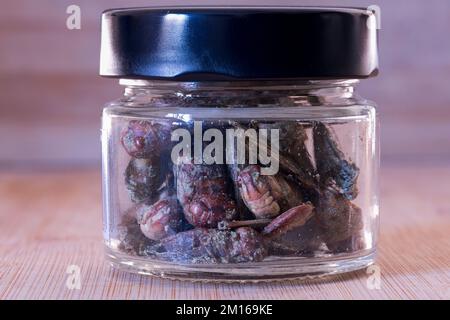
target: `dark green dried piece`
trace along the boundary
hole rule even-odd
[[[321,122],[316,122],[313,127],[314,147],[314,152],[316,163],[317,171],[319,174],[321,184],[325,186],[335,185],[339,192],[345,196],[349,200],[355,199],[358,193],[357,186],[357,180],[359,173],[359,168],[353,163],[345,159],[345,154],[340,150],[336,141],[333,137],[329,129]]]
[[[166,260],[181,263],[196,263],[200,264],[217,263],[234,263],[255,262],[263,260],[267,253],[262,237],[254,230],[250,228],[239,228],[235,230],[229,230],[223,231],[215,229],[210,229],[198,228],[189,231],[183,232],[171,237],[161,240],[160,243],[147,250],[147,255]]]

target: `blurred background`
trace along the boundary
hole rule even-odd
[[[188,4],[205,5],[217,4],[298,5],[330,5],[366,7],[375,3],[381,7],[380,54],[381,60],[381,72],[378,78],[363,81],[358,89],[363,96],[378,103],[381,119],[382,163],[450,163],[450,0],[379,0],[375,2],[354,0],[342,1],[258,1],[254,0],[202,1],[192,1],[188,3],[180,1],[58,0],[15,0],[2,3],[0,20],[0,166],[7,169],[30,170],[48,168],[100,167],[100,117],[103,104],[120,96],[122,92],[116,80],[103,79],[98,76],[100,33],[100,14],[105,9],[115,7]],[[66,25],[66,8],[73,3],[81,7],[81,30],[67,30]]]

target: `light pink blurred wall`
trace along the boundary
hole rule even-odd
[[[98,70],[100,30],[100,12],[111,7],[187,4],[179,1],[60,0],[16,0],[3,3],[0,17],[0,166],[59,166],[98,165],[100,157],[99,129],[102,104],[119,96],[122,90],[114,80],[101,79],[97,76]],[[381,73],[377,79],[364,81],[359,87],[362,95],[378,103],[382,122],[382,155],[384,161],[417,161],[450,162],[450,0],[380,0],[376,2],[382,9],[382,29],[380,33]],[[82,30],[70,31],[65,28],[66,9],[69,4],[78,4],[82,11]],[[190,4],[256,4],[317,5],[318,1],[286,1],[282,2],[256,1],[194,1]],[[323,5],[333,4],[365,7],[374,3],[367,1],[320,1]]]

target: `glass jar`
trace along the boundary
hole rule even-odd
[[[163,277],[226,281],[255,281],[328,275],[360,269],[372,264],[375,256],[378,230],[378,198],[377,183],[378,155],[377,122],[374,104],[355,94],[355,86],[359,80],[376,74],[376,31],[368,23],[373,15],[365,10],[293,8],[287,9],[151,9],[116,10],[104,12],[101,75],[120,78],[125,90],[124,97],[106,105],[103,114],[102,139],[103,153],[104,236],[108,258],[112,265],[124,270]],[[280,42],[278,35],[283,32],[291,34],[293,20],[326,39],[318,39],[315,46],[302,56],[308,63],[288,54],[284,62],[267,64],[270,54],[258,51],[268,43],[277,44],[277,53],[298,49],[298,43]],[[245,45],[245,34],[250,35],[265,23],[278,26],[261,42],[252,43],[244,55],[237,46],[222,52],[214,39]],[[258,61],[247,68],[234,60],[235,55],[254,56]],[[209,50],[209,59],[193,61],[204,50]],[[235,24],[242,24],[241,35],[233,39]],[[338,45],[327,37],[333,34],[343,42]],[[332,56],[322,52],[327,46],[335,50]],[[205,30],[206,24],[216,28],[220,33]],[[300,40],[311,35],[300,32]],[[186,47],[186,39],[196,42]],[[145,30],[152,30],[150,37]]]

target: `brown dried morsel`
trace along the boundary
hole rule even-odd
[[[237,154],[237,144],[234,145],[234,150],[227,149],[227,153],[228,155],[232,154],[233,163],[229,163],[227,165],[230,178],[233,184],[234,190],[234,197],[239,215],[238,219],[242,220],[246,220],[253,219],[254,217],[253,213],[249,210],[243,199],[240,191],[239,190],[238,180],[239,174],[248,164],[238,163]],[[255,127],[254,123],[250,122],[247,123],[239,122],[239,129],[247,129]],[[230,121],[229,127],[237,128],[237,122],[233,121]],[[248,139],[246,139],[244,143],[248,144]],[[248,146],[246,146],[246,151],[248,151]],[[229,148],[229,146],[226,147]]]
[[[302,188],[302,192],[312,198],[318,195],[319,189],[318,182],[315,174],[313,175],[309,172],[305,164],[299,165],[299,163],[282,153],[272,152],[272,146],[262,140],[254,141],[248,138],[248,142],[245,146],[246,148],[246,152],[248,152],[249,148],[254,148],[254,150],[258,150],[262,148],[266,149],[271,156],[272,160],[278,162],[281,170],[285,173],[286,176],[291,176],[294,181]],[[230,123],[234,128],[246,130],[246,127],[235,121],[230,121]],[[253,121],[251,126],[257,126],[259,122]]]
[[[187,163],[181,163],[175,166],[175,172],[177,188],[177,196],[183,208],[184,214],[187,220],[196,227],[200,227],[215,228],[220,221],[229,221],[235,218],[237,214],[236,203],[231,195],[230,188],[228,181],[226,166],[222,165],[196,165],[189,162]]]
[[[272,191],[270,187],[269,180],[266,176],[261,176],[259,173],[259,166],[253,165],[255,166],[250,166],[240,172],[238,179],[238,187],[243,200],[249,210],[258,218],[274,217],[280,213],[280,206],[274,197],[279,196],[279,187]]]
[[[314,207],[310,203],[306,203],[292,208],[283,213],[277,217],[269,224],[263,229],[262,234],[267,238],[276,238],[282,236],[291,230],[299,227],[304,225],[314,214]]]
[[[362,213],[360,208],[351,202],[342,195],[331,189],[324,189],[316,206],[316,217],[319,224],[323,231],[322,237],[328,246],[332,246],[339,242],[359,234],[363,227]]]
[[[303,199],[299,190],[291,183],[290,183],[279,174],[273,176],[261,175],[259,165],[250,165],[240,171],[238,178],[238,187],[243,200],[252,213],[258,218],[268,218],[277,216],[282,212],[300,204]]]
[[[328,250],[333,253],[346,253],[364,250],[366,245],[363,237],[362,234],[357,234],[355,235],[350,237],[346,239],[336,242],[327,244]]]
[[[250,227],[254,229],[256,229],[264,227],[269,224],[272,220],[273,219],[254,219],[252,220],[247,220],[227,221],[223,221],[218,224],[218,228],[219,230],[223,230],[234,229],[242,227]]]
[[[125,183],[131,199],[134,202],[140,202],[146,199],[148,199],[154,196],[161,185],[162,181],[162,173],[166,171],[163,167],[164,163],[155,163],[155,161],[150,159],[140,159],[132,158],[127,167],[125,173]]]
[[[164,151],[169,150],[172,144],[171,141],[171,135],[172,125],[167,122],[150,121],[140,120],[133,120],[128,123],[128,125],[121,133],[121,141],[123,146],[129,155],[135,158],[157,158]]]
[[[154,240],[159,240],[169,236],[171,236],[182,230],[183,226],[182,210],[175,195],[170,195],[164,191],[158,200],[150,204],[144,203],[141,204],[136,207],[136,216],[142,232],[147,238]]]
[[[234,263],[255,262],[263,260],[267,256],[267,251],[262,237],[254,230],[250,228],[239,228],[235,230],[229,230],[223,231],[215,229],[196,228],[188,231],[179,233],[171,237],[166,238],[160,241],[160,243],[148,249],[146,254],[165,260],[181,263]]]
[[[284,122],[266,123],[259,123],[259,129],[279,129],[279,151],[282,157],[287,160],[290,159],[289,163],[295,163],[298,169],[296,171],[300,170],[303,172],[299,175],[303,177],[302,181],[308,181],[307,185],[314,185],[315,183],[317,173],[315,169],[305,142],[309,139],[305,129],[305,125],[295,121]]]
[[[196,194],[207,194],[224,192],[228,192],[228,184],[226,171],[224,166],[220,165],[212,165],[194,164],[189,160],[185,160],[174,166],[178,198],[182,204],[189,202],[194,198]]]
[[[267,251],[264,239],[261,239],[261,235],[253,229],[248,227],[242,227],[235,230],[238,236],[238,240],[234,239],[233,243],[235,250],[232,255],[236,262],[255,262],[263,260],[267,256]]]
[[[353,163],[345,159],[345,154],[340,150],[336,141],[332,136],[331,132],[322,122],[316,122],[313,127],[314,147],[314,152],[316,163],[317,171],[320,177],[321,184],[326,186],[335,185],[338,191],[350,200],[355,199],[358,193],[357,186],[357,181],[359,174],[359,168]]]
[[[248,208],[245,203],[239,190],[238,182],[238,176],[240,172],[244,166],[236,164],[228,164],[228,172],[234,188],[234,197],[236,204],[238,215],[237,219],[241,220],[245,220],[254,219],[254,215]]]
[[[118,249],[128,254],[136,255],[140,256],[145,254],[144,252],[150,247],[155,245],[156,241],[150,239],[145,236],[142,232],[136,218],[134,214],[134,207],[130,212],[125,214],[122,218],[121,222],[118,226],[118,234],[119,244]]]
[[[185,217],[193,226],[210,227],[217,227],[218,223],[222,221],[229,221],[236,217],[236,206],[234,201],[227,193],[205,193],[196,195],[189,203],[185,204],[184,211]]]
[[[269,239],[271,240],[268,244],[268,249],[270,254],[276,256],[313,256],[318,252],[324,252],[327,248],[321,237],[322,231],[318,225],[314,215],[303,225],[289,230],[279,237]]]

